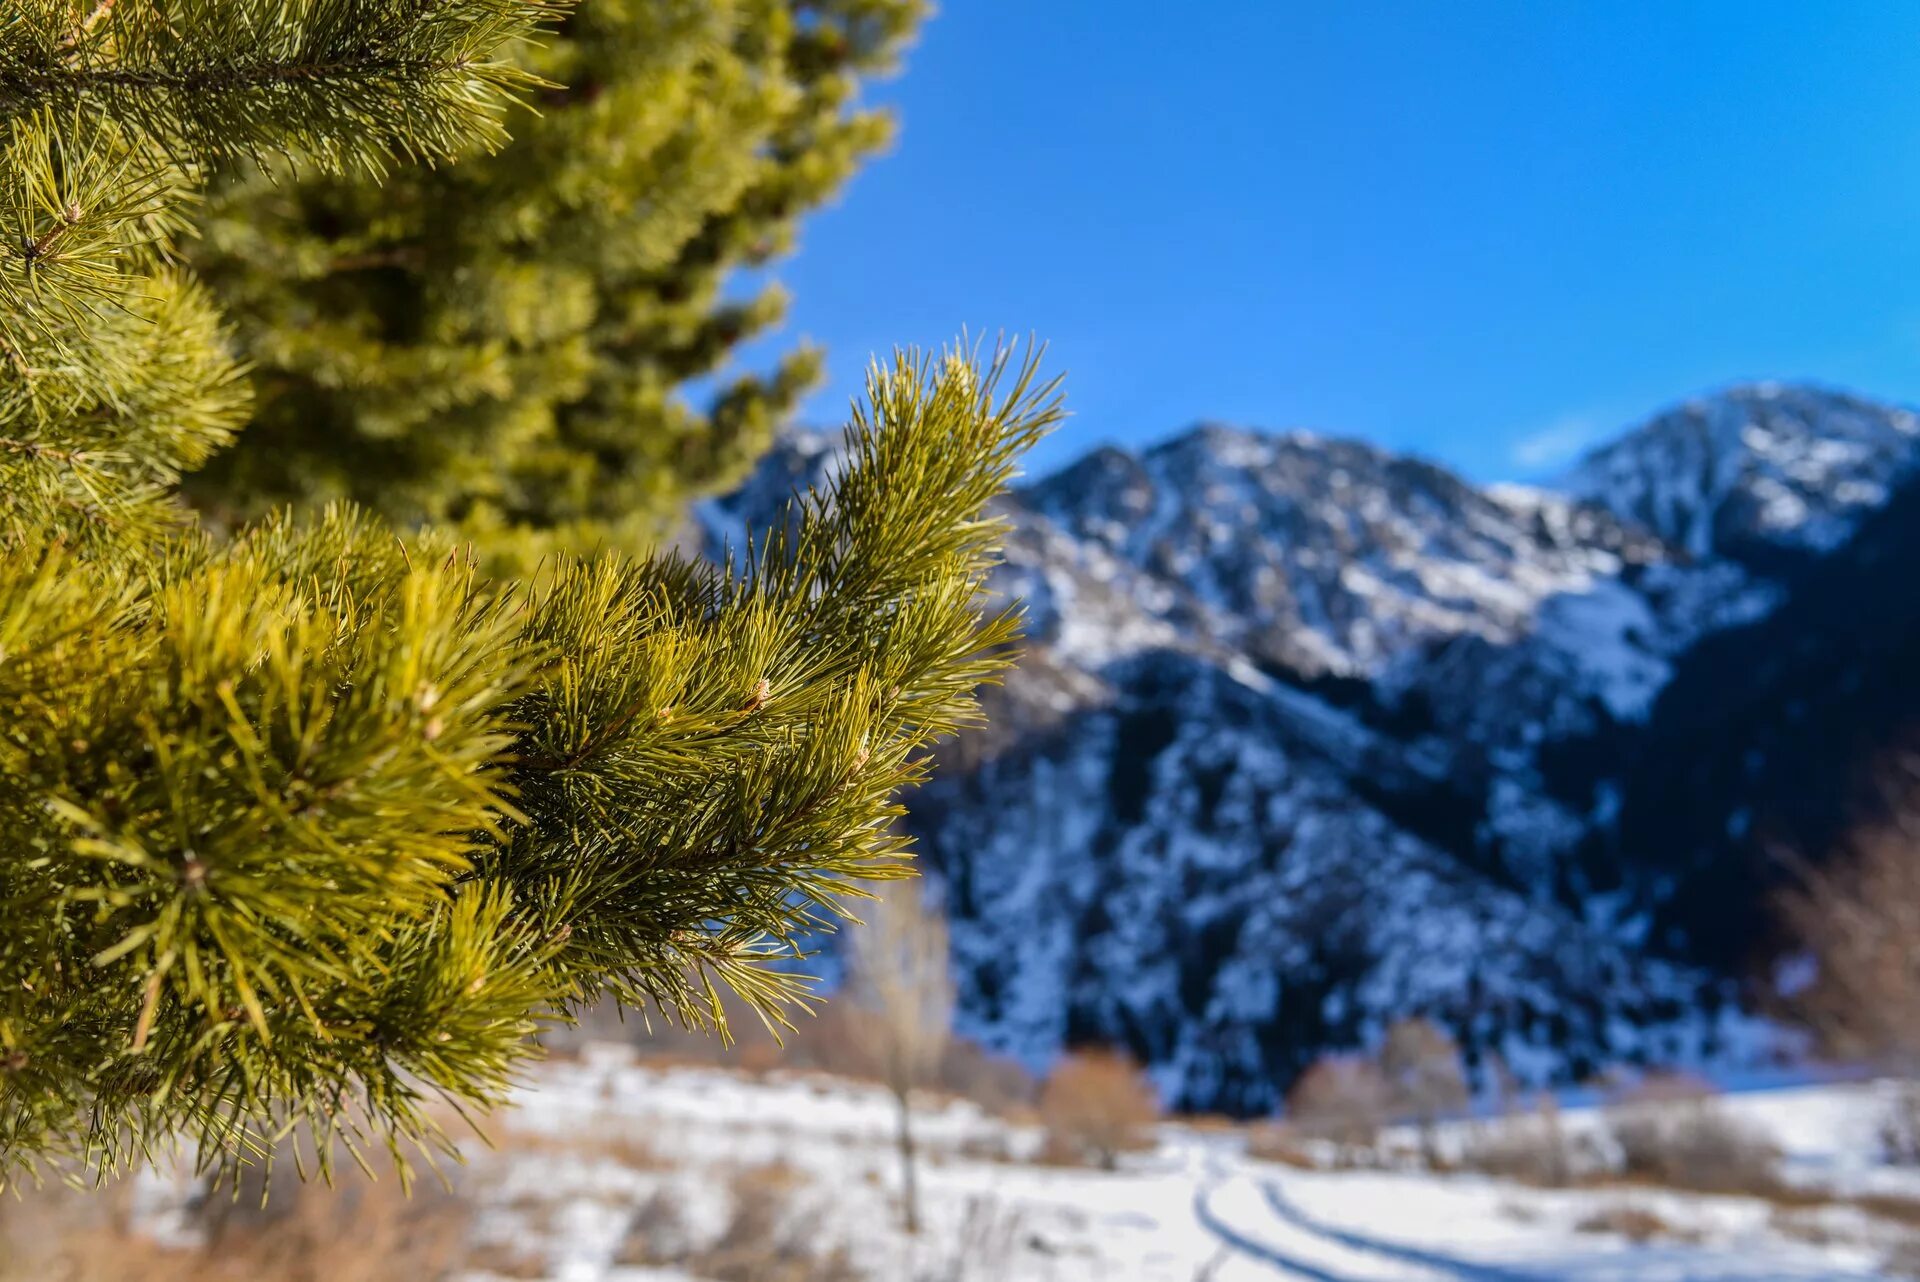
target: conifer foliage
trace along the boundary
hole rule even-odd
[[[665,559],[556,560],[539,580],[508,587],[485,578],[459,544],[340,506],[306,521],[278,514],[217,539],[193,528],[176,493],[179,474],[225,444],[249,413],[244,381],[207,294],[174,264],[182,209],[215,163],[355,174],[497,146],[507,99],[544,88],[499,52],[561,15],[519,0],[19,0],[0,16],[0,648],[0,1183],[36,1168],[111,1171],[181,1134],[217,1169],[268,1151],[281,1128],[316,1134],[319,1155],[434,1141],[428,1103],[497,1101],[539,1021],[609,996],[673,1020],[714,1025],[727,987],[771,1019],[804,991],[783,969],[800,933],[842,917],[859,881],[903,873],[893,794],[926,771],[925,747],[974,716],[973,688],[999,671],[1016,620],[981,597],[1001,530],[984,508],[1057,405],[1029,360],[901,357],[873,372],[869,400],[849,425],[847,469],[725,568]]]
[[[768,371],[689,389],[782,315],[785,299],[772,285],[745,296],[728,282],[790,248],[798,217],[828,197],[891,134],[888,117],[854,103],[862,80],[888,67],[918,17],[922,0],[591,0],[565,16],[549,36],[507,50],[515,65],[547,79],[499,153],[370,179],[334,168],[268,175],[242,170],[215,182],[192,257],[235,323],[261,392],[253,428],[188,483],[197,500],[214,513],[256,513],[265,502],[353,499],[404,522],[455,522],[505,564],[529,565],[550,547],[640,546],[682,517],[687,500],[736,482],[817,375],[818,352],[792,348]]]

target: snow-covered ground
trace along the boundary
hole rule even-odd
[[[1250,1282],[1255,1279],[1307,1279],[1313,1282],[1547,1282],[1775,1282],[1880,1278],[1905,1229],[1849,1206],[1779,1207],[1757,1198],[1707,1197],[1633,1187],[1546,1191],[1472,1175],[1305,1170],[1249,1159],[1242,1129],[1166,1124],[1153,1151],[1129,1156],[1115,1173],[1037,1165],[1040,1136],[962,1103],[929,1101],[918,1117],[925,1229],[913,1238],[899,1231],[892,1105],[880,1090],[836,1079],[778,1074],[760,1080],[717,1069],[649,1066],[620,1046],[591,1046],[578,1058],[545,1066],[497,1128],[498,1151],[476,1153],[469,1187],[482,1204],[477,1230],[512,1264],[511,1275],[569,1282],[688,1282],[702,1274],[642,1262],[633,1226],[653,1224],[656,1243],[711,1241],[722,1234],[742,1192],[777,1184],[781,1250],[847,1256],[853,1276],[889,1282]],[[1785,1175],[1801,1186],[1920,1194],[1913,1177],[1876,1166],[1870,1154],[1882,1100],[1871,1084],[1743,1093],[1726,1106],[1769,1130],[1785,1154]],[[1591,1226],[1600,1213],[1651,1212],[1667,1229],[1641,1244]],[[1571,1132],[1597,1123],[1574,1108],[1564,1118]]]

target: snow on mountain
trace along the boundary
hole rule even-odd
[[[1523,507],[1476,489],[1435,464],[1386,454],[1363,444],[1295,433],[1276,437],[1209,424],[1136,457],[1108,448],[1022,491],[1021,504],[1079,541],[1100,549],[1166,588],[1153,612],[1188,630],[1206,624],[1214,638],[1237,645],[1254,659],[1308,676],[1373,676],[1391,658],[1439,638],[1470,634],[1504,644],[1529,630],[1544,600],[1582,594],[1618,577],[1624,566],[1660,559],[1659,543],[1599,511],[1557,501]]]
[[[954,745],[908,819],[946,890],[968,1033],[1039,1066],[1066,1044],[1117,1042],[1151,1065],[1172,1098],[1191,1106],[1262,1111],[1315,1054],[1367,1041],[1393,1016],[1418,1011],[1448,1022],[1479,1063],[1493,1056],[1545,1076],[1577,1076],[1612,1060],[1698,1060],[1768,1047],[1732,1009],[1733,980],[1684,948],[1687,857],[1623,848],[1622,811],[1645,833],[1646,781],[1662,773],[1637,747],[1679,677],[1699,686],[1701,642],[1772,619],[1797,589],[1787,568],[1835,549],[1908,475],[1920,426],[1913,414],[1826,391],[1761,385],[1706,398],[1661,415],[1584,462],[1564,492],[1473,485],[1437,465],[1347,441],[1206,425],[1139,453],[1104,448],[1008,497],[1014,528],[994,590],[1029,606],[1029,655],[1004,689],[990,692],[990,726]],[[807,436],[776,457],[748,491],[712,509],[712,526],[767,519],[767,501],[833,465],[831,441]]]
[[[1590,1068],[1612,1058],[1697,1059],[1713,1030],[1670,1019],[1698,999],[1698,978],[1637,956],[1612,928],[1465,863],[1445,843],[1445,820],[1468,809],[1375,733],[1308,699],[1314,717],[1201,661],[1157,652],[1106,671],[1114,699],[956,770],[914,801],[912,823],[944,884],[962,990],[962,1029],[993,1047],[1042,1065],[1064,1044],[1121,1041],[1152,1066],[1171,1100],[1255,1114],[1275,1106],[1281,1087],[1321,1049],[1367,1041],[1396,1013],[1422,1010],[1460,1029],[1471,1048],[1522,1065],[1569,1054]],[[1421,834],[1422,807],[1437,819]]]
[[[1564,488],[1644,526],[1694,557],[1750,555],[1770,548],[1820,553],[1831,551],[1848,539],[1862,516],[1880,506],[1913,468],[1920,442],[1920,415],[1842,393],[1807,387],[1762,382],[1686,402],[1586,457],[1565,480]]]

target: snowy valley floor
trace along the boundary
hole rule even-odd
[[[1250,1129],[1221,1122],[1164,1123],[1152,1149],[1125,1156],[1116,1172],[1042,1165],[1040,1131],[990,1115],[971,1102],[927,1099],[918,1113],[924,1231],[901,1233],[892,1101],[878,1088],[824,1075],[659,1065],[607,1043],[547,1062],[489,1128],[495,1148],[471,1144],[450,1196],[427,1187],[410,1201],[349,1175],[335,1193],[278,1184],[266,1210],[227,1202],[193,1207],[191,1182],[151,1175],[117,1192],[36,1196],[0,1208],[0,1282],[119,1282],[504,1282],[1257,1282],[1798,1282],[1920,1275],[1920,1172],[1879,1165],[1876,1138],[1891,1088],[1862,1083],[1730,1095],[1723,1109],[1766,1131],[1784,1156],[1767,1196],[1708,1196],[1612,1182],[1566,1190],[1421,1170],[1318,1170],[1248,1156]],[[1439,1138],[1456,1152],[1515,1121],[1459,1123]],[[1565,1136],[1598,1135],[1601,1117],[1573,1107],[1560,1116]]]
[[[1248,1159],[1242,1130],[1166,1124],[1155,1150],[1129,1157],[1117,1173],[1046,1167],[1029,1161],[1040,1136],[955,1102],[922,1113],[924,1231],[914,1239],[899,1232],[890,1101],[877,1090],[829,1078],[776,1076],[761,1081],[714,1069],[646,1067],[619,1047],[590,1047],[577,1061],[549,1065],[509,1118],[500,1153],[478,1157],[474,1173],[492,1210],[477,1221],[512,1276],[587,1282],[679,1282],[711,1276],[875,1279],[897,1282],[1036,1279],[1048,1282],[1222,1282],[1282,1278],[1335,1282],[1448,1279],[1458,1282],[1757,1282],[1888,1277],[1887,1261],[1916,1230],[1845,1204],[1698,1196],[1643,1188],[1544,1190],[1468,1175],[1306,1170]],[[1800,1187],[1900,1196],[1920,1195],[1920,1179],[1874,1165],[1875,1087],[1840,1086],[1737,1095],[1727,1107],[1767,1128],[1785,1152],[1787,1177]],[[809,1270],[744,1266],[706,1244],[741,1235],[742,1201],[767,1198],[752,1230],[773,1244],[770,1255],[832,1261]],[[1659,1224],[1641,1243],[1601,1225]],[[1595,1124],[1576,1111],[1566,1115],[1570,1130]]]

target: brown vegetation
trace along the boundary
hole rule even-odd
[[[1302,1136],[1292,1127],[1284,1123],[1267,1122],[1253,1125],[1247,1130],[1246,1153],[1252,1159],[1300,1169],[1314,1169],[1317,1165],[1302,1142]]]
[[[1349,1056],[1328,1056],[1314,1062],[1295,1082],[1286,1099],[1287,1116],[1304,1136],[1333,1143],[1343,1164],[1361,1161],[1374,1147],[1390,1106],[1391,1094],[1386,1078],[1373,1060]]]
[[[1130,1059],[1115,1052],[1090,1050],[1069,1055],[1049,1077],[1041,1095],[1040,1114],[1046,1130],[1048,1159],[1065,1164],[1093,1164],[1105,1170],[1115,1169],[1119,1154],[1151,1146],[1150,1127],[1159,1115],[1159,1105],[1152,1085]]]
[[[1447,1031],[1426,1018],[1412,1017],[1397,1020],[1388,1027],[1378,1056],[1380,1069],[1386,1081],[1390,1107],[1395,1115],[1415,1121],[1419,1129],[1423,1156],[1428,1167],[1439,1166],[1435,1129],[1441,1118],[1463,1111],[1469,1103],[1470,1094],[1458,1045]]]
[[[469,1210],[460,1200],[430,1184],[405,1196],[392,1177],[375,1183],[349,1171],[336,1188],[279,1181],[268,1205],[216,1195],[200,1204],[195,1213],[198,1245],[163,1245],[133,1227],[127,1188],[90,1192],[50,1189],[29,1192],[0,1211],[0,1282],[279,1282],[431,1282],[452,1276],[463,1265]]]
[[[740,1169],[728,1184],[732,1204],[725,1227],[715,1241],[696,1248],[689,1240],[680,1201],[664,1189],[640,1206],[630,1222],[616,1262],[629,1267],[670,1266],[714,1282],[866,1282],[841,1246],[823,1246],[816,1239],[813,1225],[796,1207],[803,1177],[787,1166],[775,1164]]]
[[[671,1164],[633,1122],[601,1122],[584,1131],[551,1132],[525,1129],[513,1125],[510,1113],[501,1123],[490,1126],[488,1132],[494,1148],[517,1153],[553,1153],[590,1161],[605,1161],[631,1170],[646,1171],[667,1169]]]
[[[1494,1125],[1477,1127],[1464,1147],[1459,1161],[1463,1169],[1540,1187],[1567,1187],[1576,1178],[1576,1151],[1561,1121],[1558,1103],[1551,1095],[1543,1093],[1531,1113],[1511,1113]]]
[[[1619,1203],[1599,1207],[1585,1216],[1575,1224],[1576,1231],[1617,1235],[1637,1244],[1656,1239],[1692,1240],[1697,1236],[1677,1229],[1649,1208],[1631,1204]]]
[[[1883,766],[1878,781],[1887,817],[1856,831],[1817,868],[1793,860],[1800,884],[1780,898],[1782,920],[1813,962],[1809,978],[1786,998],[1791,1012],[1812,1029],[1830,1055],[1881,1063],[1909,1077],[1920,1073],[1920,761],[1905,753]]]
[[[955,999],[945,919],[925,899],[918,880],[894,882],[865,911],[865,922],[854,930],[845,999],[866,1017],[851,1025],[895,1100],[897,1147],[901,1165],[903,1221],[908,1233],[917,1233],[920,1224],[915,1145],[912,1127],[912,1096],[915,1089],[933,1082],[950,1038]]]
[[[1766,1193],[1779,1187],[1777,1147],[1763,1133],[1724,1112],[1711,1085],[1679,1074],[1652,1075],[1618,1096],[1607,1108],[1609,1131],[1619,1151],[1622,1174],[1675,1188],[1718,1193]]]

